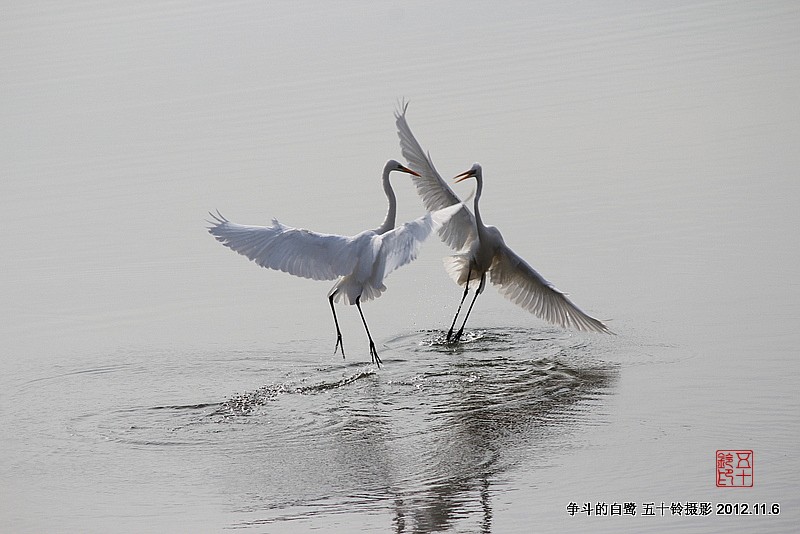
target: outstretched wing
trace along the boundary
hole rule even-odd
[[[402,154],[408,163],[408,167],[421,175],[411,177],[423,202],[425,209],[432,212],[461,202],[437,171],[431,159],[430,154],[425,153],[415,138],[405,118],[408,103],[403,103],[395,113],[396,123]],[[439,231],[440,236],[445,243],[453,249],[460,250],[474,241],[477,234],[474,217],[470,211],[465,208],[451,218]]]
[[[396,269],[407,264],[416,259],[422,242],[429,237],[431,233],[439,229],[459,213],[467,208],[461,203],[433,212],[397,227],[377,237],[381,240],[379,264],[376,272],[382,279]]]
[[[231,222],[218,213],[210,214],[213,220],[208,230],[220,243],[246,257],[263,267],[282,271],[297,276],[319,280],[330,280],[352,273],[357,262],[358,242],[352,237],[318,233],[306,230],[288,227],[273,219],[273,225],[268,227],[243,225]]]
[[[550,323],[583,331],[590,331],[606,333],[612,333],[604,323],[586,314],[571,302],[566,295],[557,289],[510,249],[506,245],[502,245],[490,269],[490,278],[501,294],[518,305]]]

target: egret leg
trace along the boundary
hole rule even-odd
[[[459,341],[463,333],[464,328],[470,313],[472,309],[479,294],[482,293],[485,283],[485,274],[486,273],[482,274],[480,283],[478,289],[477,289],[469,307],[467,311],[463,322],[461,327],[456,334],[453,341],[455,342]]]
[[[469,264],[468,272],[467,281],[465,285],[465,289],[461,300],[446,338],[446,342],[450,343],[455,325],[459,314],[465,300],[467,296],[469,288],[469,284],[471,273],[471,263]]]
[[[370,333],[363,313],[360,304],[360,297],[361,296],[357,297],[355,302],[359,312],[367,334],[369,340],[370,348],[371,361],[377,364],[379,369],[382,362],[376,350],[375,345]]]
[[[337,335],[337,339],[334,351],[335,355],[340,346],[341,348],[343,359],[345,359],[345,352],[343,346],[342,337],[337,318],[335,311],[333,299],[334,299],[334,295],[330,295],[329,298],[330,307],[333,314]]]

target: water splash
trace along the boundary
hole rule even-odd
[[[293,394],[300,394],[305,395],[324,392],[330,390],[344,387],[361,379],[373,376],[377,373],[372,369],[365,369],[335,381],[325,380],[309,385],[293,382],[265,385],[253,391],[235,395],[222,403],[217,411],[212,415],[237,416],[250,414],[257,408],[277,399],[280,395]]]

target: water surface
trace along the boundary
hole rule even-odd
[[[797,520],[797,398],[800,247],[796,244],[800,126],[800,10],[791,1],[732,6],[723,2],[630,5],[626,3],[395,4],[209,5],[186,3],[98,6],[37,2],[8,7],[0,23],[0,120],[4,229],[0,374],[0,530],[13,532],[326,531],[462,532],[669,531],[791,531]],[[335,335],[325,295],[330,286],[260,269],[217,244],[204,230],[207,211],[218,208],[233,221],[264,225],[271,219],[324,232],[352,234],[381,223],[386,207],[378,176],[386,159],[401,157],[391,112],[401,97],[410,99],[408,121],[444,176],[453,176],[479,160],[484,166],[483,218],[501,229],[507,243],[588,312],[609,321],[617,336],[582,335],[552,328],[488,290],[477,302],[464,343],[454,349],[440,343],[461,293],[440,267],[446,247],[429,241],[416,262],[390,275],[385,295],[363,307],[385,366],[372,366],[356,309],[339,309],[348,359],[333,354]],[[779,517],[599,517],[567,514],[568,503],[738,502],[781,504]],[[714,451],[727,448],[755,450],[755,481],[752,489],[715,488]],[[393,177],[401,221],[421,216],[421,205],[406,177]]]

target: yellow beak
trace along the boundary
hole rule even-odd
[[[454,177],[455,183],[458,183],[469,178],[474,177],[474,171],[472,170],[468,170]]]
[[[402,165],[400,170],[407,173],[415,176],[420,177],[420,174]]]

